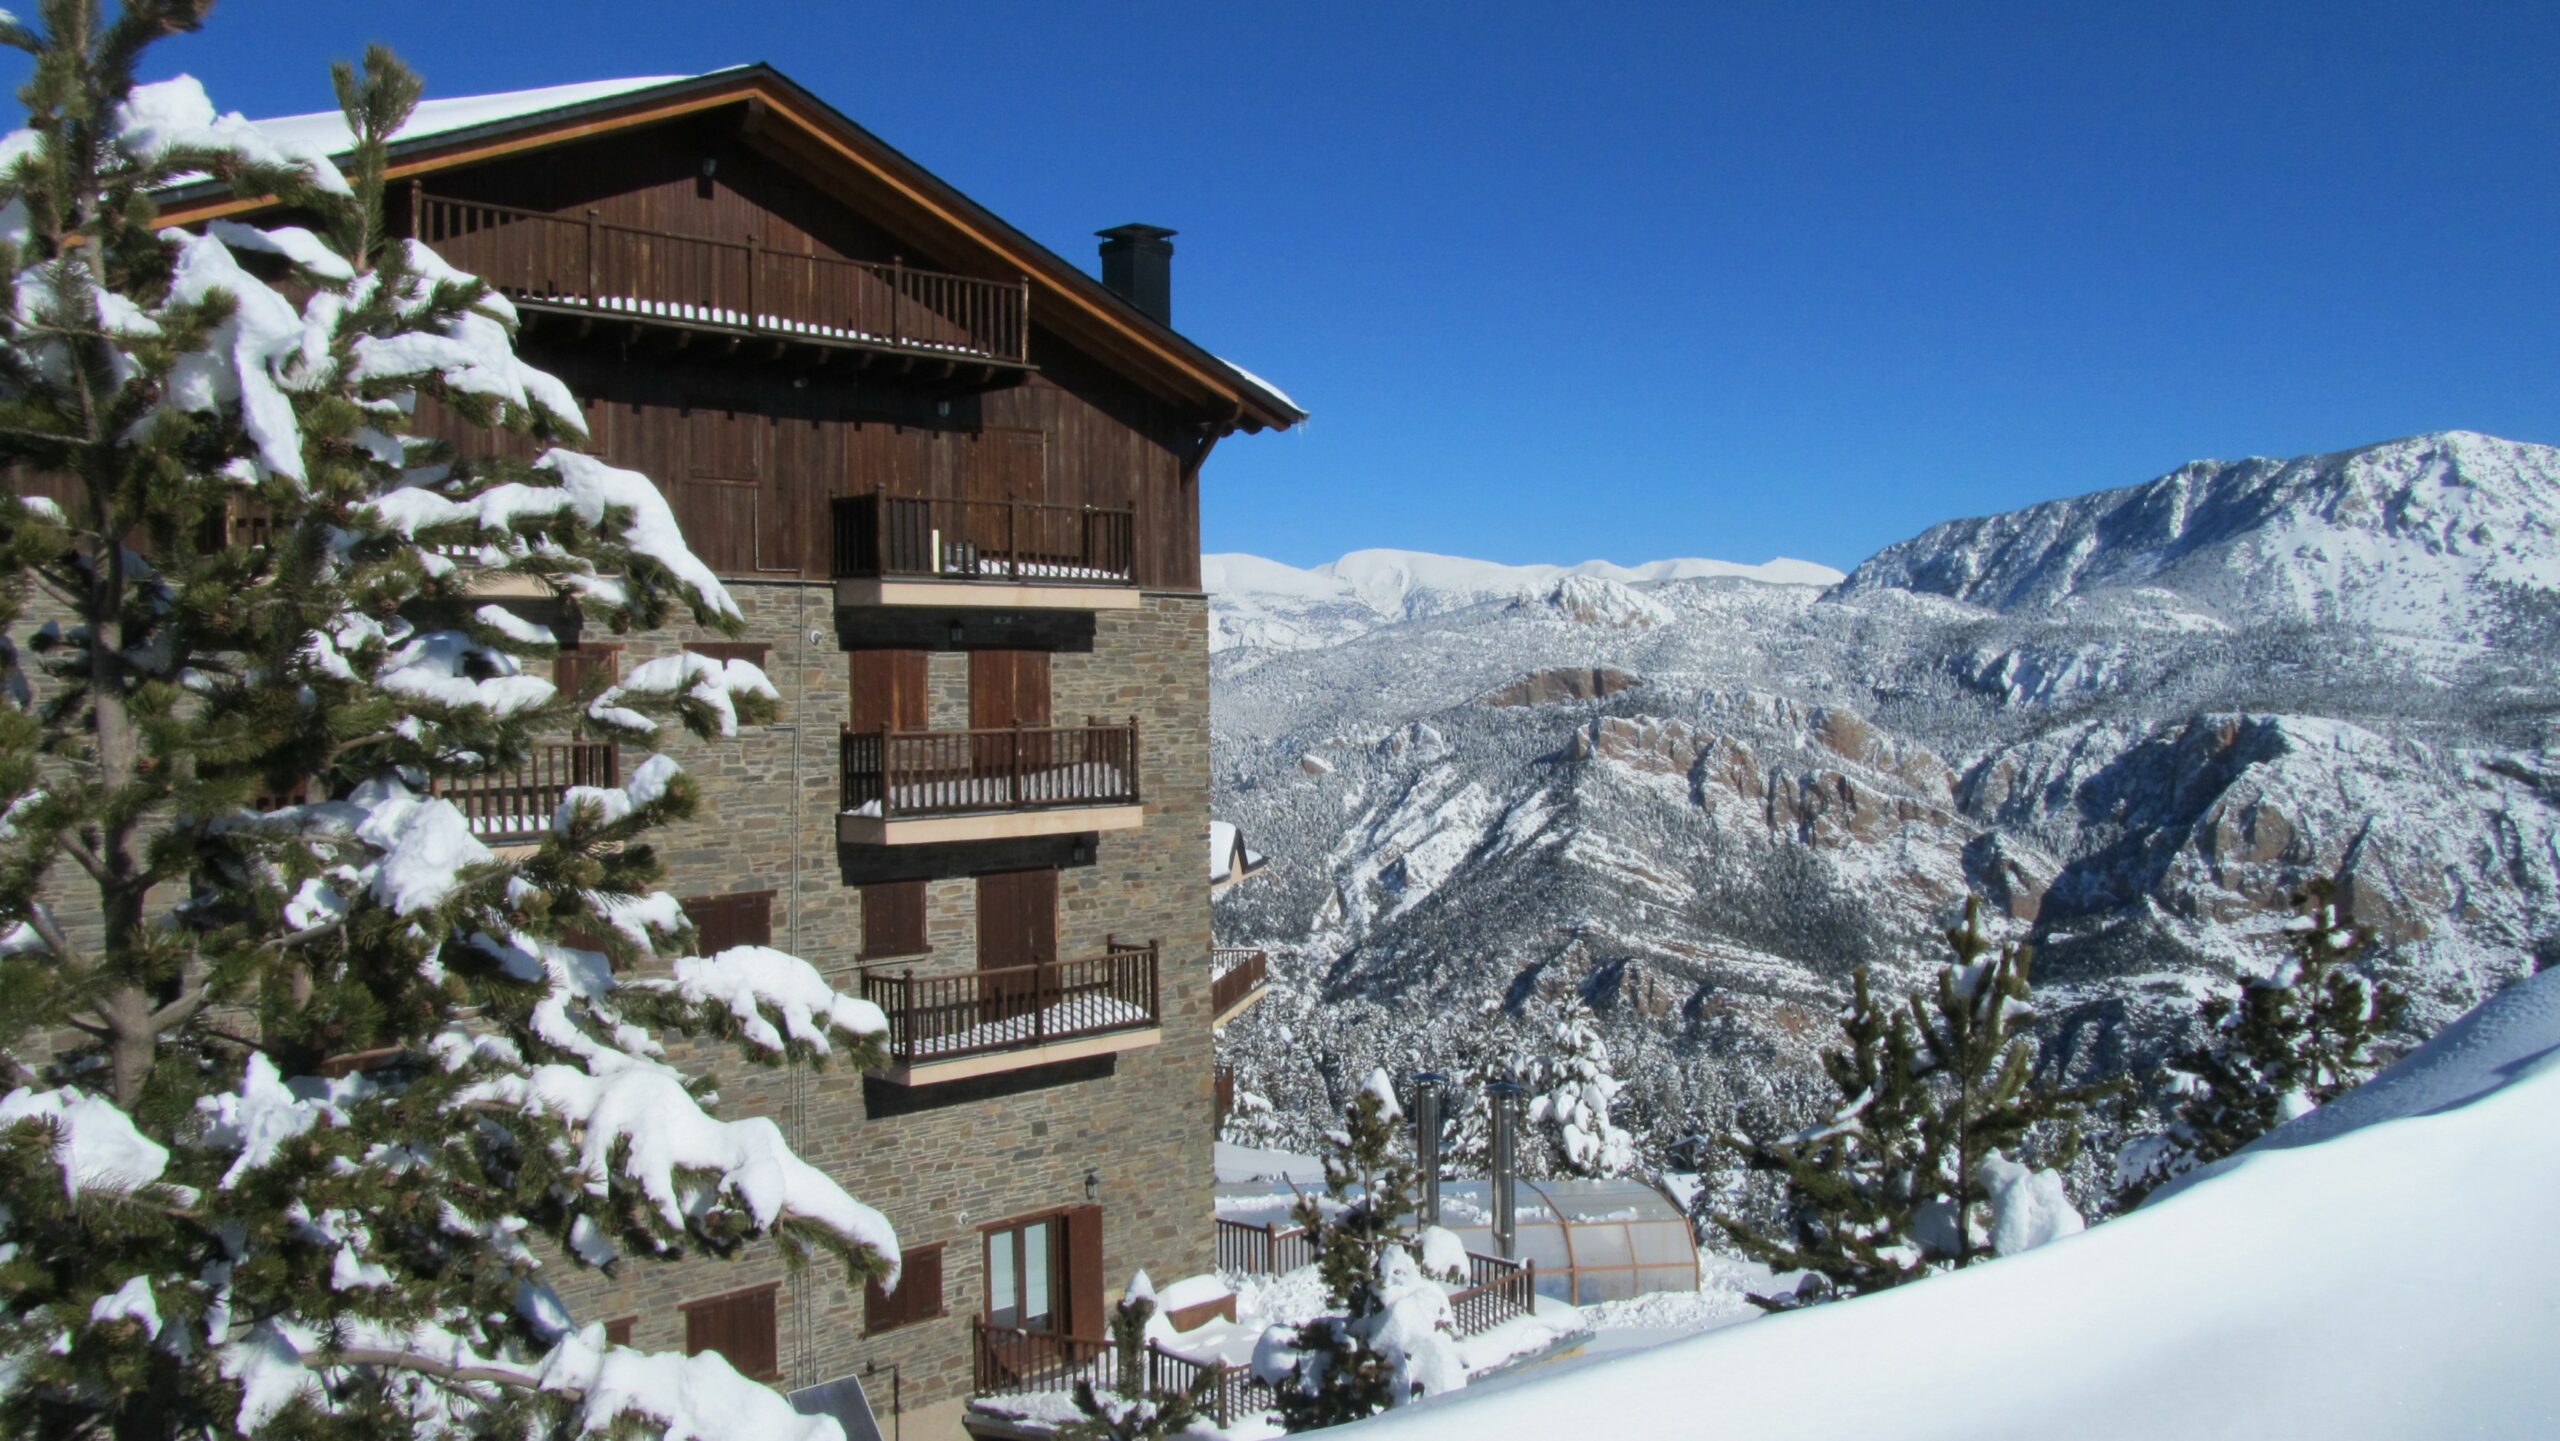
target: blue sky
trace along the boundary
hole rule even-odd
[[[327,60],[387,40],[444,96],[767,59],[1064,255],[1091,264],[1094,228],[1136,219],[1177,227],[1176,321],[1202,342],[1272,378],[1316,413],[1303,434],[1230,439],[1208,468],[1205,545],[1307,564],[1375,544],[1522,561],[1792,555],[1843,565],[1934,521],[2147,478],[2192,457],[2306,453],[2451,426],[2560,443],[2560,291],[2551,265],[2560,228],[2559,6],[2279,4],[1446,5],[552,4],[321,5],[226,1],[205,33],[164,45],[147,73],[194,72],[223,106],[265,115],[325,107]]]

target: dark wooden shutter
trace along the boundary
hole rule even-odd
[[[926,652],[918,649],[869,649],[849,652],[850,724],[856,733],[875,734],[883,730],[911,731],[926,729],[929,713]]]
[[[588,697],[618,680],[621,646],[583,641],[576,645],[562,647],[556,654],[553,665],[555,687],[567,698]]]
[[[1102,1208],[1098,1203],[1071,1207],[1064,1213],[1064,1274],[1066,1334],[1077,1337],[1102,1338],[1106,1334],[1104,1291]]]
[[[718,660],[744,660],[760,668],[765,665],[770,646],[766,643],[740,642],[706,642],[687,641],[684,646],[685,651]]]
[[[721,896],[686,898],[679,902],[696,929],[699,952],[708,955],[740,945],[770,946],[772,942],[771,911],[772,889]]]
[[[944,1315],[943,1244],[937,1243],[929,1246],[908,1248],[904,1251],[900,1283],[894,1292],[884,1292],[876,1281],[866,1285],[865,1306],[865,1334],[870,1335]]]
[[[607,1320],[604,1324],[607,1344],[617,1346],[631,1346],[633,1330],[637,1319],[636,1315]]]
[[[729,1295],[683,1304],[687,1332],[686,1353],[692,1355],[708,1351],[719,1352],[741,1375],[764,1382],[780,1379],[776,1301],[778,1283],[768,1283]]]
[[[926,943],[927,882],[921,879],[868,885],[859,888],[863,931],[861,956],[863,960],[922,954],[929,949]]]
[[[1057,870],[1046,868],[979,876],[977,887],[978,968],[998,969],[1056,962]]]
[[[986,649],[970,651],[970,724],[973,729],[1040,728],[1051,725],[1051,659],[1046,651]]]

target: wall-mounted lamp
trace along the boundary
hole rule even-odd
[[[949,634],[949,642],[952,647],[956,648],[962,645],[964,637],[964,627],[962,622],[956,620],[951,623]]]
[[[1084,1198],[1088,1203],[1097,1202],[1099,1198],[1100,1187],[1098,1171],[1090,1169],[1085,1174],[1083,1185]]]
[[[702,167],[702,175],[707,178],[716,175],[718,160],[714,157],[704,159]]]

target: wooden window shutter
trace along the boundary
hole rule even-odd
[[[861,960],[926,953],[926,881],[920,879],[867,885],[861,888],[862,940]]]
[[[713,1350],[723,1356],[736,1371],[753,1380],[772,1381],[780,1379],[776,1299],[779,1283],[769,1283],[725,1296],[682,1304],[687,1333],[686,1354],[691,1355]]]
[[[716,897],[690,897],[679,902],[696,928],[698,948],[704,956],[741,945],[770,946],[772,942],[771,903],[775,893],[771,889]]]
[[[1106,1336],[1103,1257],[1102,1208],[1098,1203],[1071,1207],[1064,1213],[1065,1257],[1065,1331],[1072,1336],[1098,1339]]]
[[[856,733],[875,734],[885,730],[925,730],[929,713],[927,655],[921,649],[868,649],[849,652],[850,724]]]
[[[970,723],[973,729],[1044,728],[1052,724],[1050,655],[1044,651],[983,649],[969,651]]]
[[[555,685],[564,698],[581,698],[600,690],[618,680],[620,645],[583,642],[577,645],[563,646],[556,652],[553,664]]]
[[[876,1281],[866,1285],[865,1308],[865,1335],[871,1335],[945,1315],[942,1243],[928,1246],[908,1248],[904,1253],[900,1282],[895,1292],[884,1292]]]
[[[614,1346],[630,1346],[637,1316],[627,1316],[608,1320],[604,1323],[607,1343]]]
[[[719,660],[744,660],[760,668],[764,667],[770,647],[767,643],[687,641],[683,648],[688,652]]]

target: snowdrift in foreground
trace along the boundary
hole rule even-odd
[[[1367,1424],[1374,1433],[1417,1441],[1585,1435],[1804,1437],[2509,1437],[2560,1434],[2560,1369],[2551,1365],[2550,1339],[2560,1332],[2560,1247],[2549,1239],[2548,1202],[2560,1189],[2560,972],[2511,986],[2375,1081],[2130,1216],[2026,1254],[1877,1296],[1777,1317],[1506,1390],[1457,1396]]]

